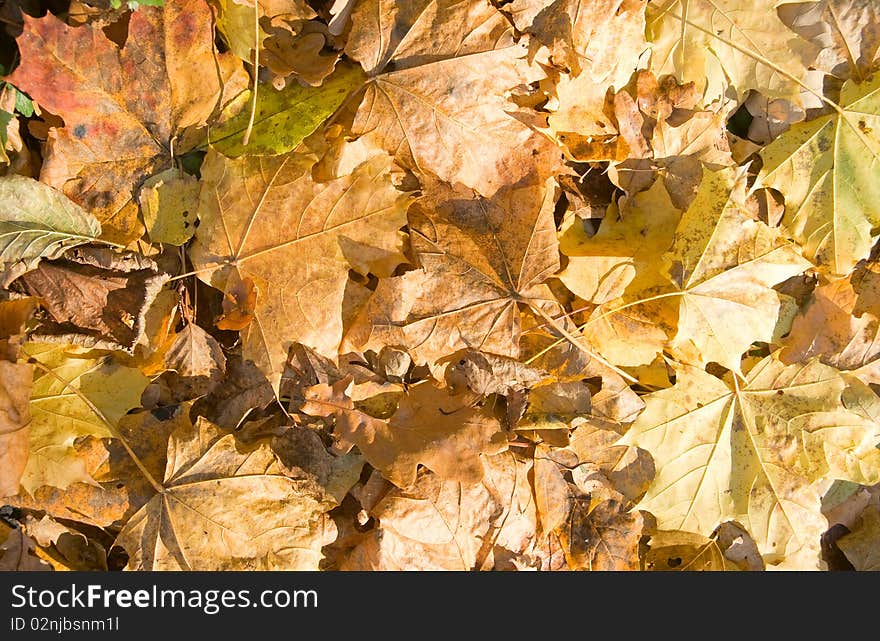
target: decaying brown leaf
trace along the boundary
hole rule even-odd
[[[389,421],[378,419],[356,409],[353,402],[344,392],[350,380],[344,379],[333,386],[320,384],[307,391],[303,412],[317,416],[335,415],[335,435],[346,450],[356,444],[368,461],[399,487],[406,488],[415,482],[418,464],[424,465],[442,478],[471,484],[480,480],[483,473],[482,455],[496,454],[506,449],[507,441],[499,422],[488,409],[469,406],[458,397],[450,396],[446,389],[427,383],[416,386],[403,398]]]

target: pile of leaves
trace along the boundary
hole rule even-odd
[[[284,569],[639,570],[879,569],[880,565],[880,205],[880,10],[873,0],[593,0],[166,0],[163,6],[95,0],[4,0],[0,108],[0,508],[0,569],[181,570]]]

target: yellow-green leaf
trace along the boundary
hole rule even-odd
[[[788,29],[778,16],[773,2],[765,0],[663,0],[648,5],[647,34],[653,45],[651,68],[655,75],[673,74],[680,82],[696,82],[699,89],[704,90],[706,103],[721,97],[728,85],[732,85],[741,97],[751,88],[771,97],[782,97],[796,100],[801,88],[796,79],[800,81],[818,49]]]
[[[819,564],[818,541],[827,524],[820,510],[820,481],[836,478],[872,483],[880,481],[880,456],[873,444],[880,441],[876,422],[845,408],[842,399],[847,383],[838,371],[817,361],[787,366],[771,355],[754,366],[742,383],[730,377],[725,382],[699,369],[678,365],[676,386],[645,396],[646,408],[620,443],[644,448],[653,455],[658,473],[637,507],[655,514],[660,528],[690,531],[709,536],[723,521],[736,520],[749,530],[767,564],[811,570]]]
[[[762,152],[763,167],[759,177],[760,185],[778,189],[785,198],[784,224],[794,239],[802,245],[805,256],[834,275],[846,275],[860,259],[867,257],[877,236],[874,230],[880,223],[880,145],[880,75],[865,84],[845,83],[840,94],[841,110],[808,122],[796,124]]]
[[[36,368],[31,398],[30,456],[21,481],[22,486],[30,492],[43,485],[50,485],[63,489],[75,482],[96,483],[87,472],[84,462],[76,457],[73,447],[74,441],[81,436],[112,437],[111,432],[106,424],[73,389],[89,400],[113,425],[131,409],[140,405],[141,396],[149,381],[138,369],[122,366],[109,357],[90,357],[86,351],[74,346],[29,343],[24,346],[24,352],[52,370],[57,377]]]
[[[362,86],[366,76],[358,66],[340,64],[334,73],[319,87],[304,87],[293,81],[280,91],[267,86],[260,86],[257,95],[257,105],[253,128],[248,144],[243,145],[243,137],[247,129],[250,116],[250,92],[243,93],[233,107],[239,113],[211,131],[209,137],[212,147],[230,158],[245,155],[279,155],[293,150],[309,135],[315,131],[345,100],[352,92]]]

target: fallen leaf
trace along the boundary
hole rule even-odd
[[[505,184],[512,184],[537,172],[545,177],[558,157],[547,140],[508,113],[517,108],[504,94],[516,87],[540,79],[544,74],[537,65],[528,64],[525,48],[514,41],[509,23],[490,3],[480,0],[453,3],[437,0],[418,0],[403,6],[389,0],[362,0],[355,4],[351,17],[352,25],[345,52],[362,66],[369,77],[359,106],[352,116],[351,133],[393,154],[400,164],[421,174],[428,170],[450,184],[461,183],[488,197]]]
[[[650,363],[664,347],[667,333],[672,335],[667,345],[676,356],[685,362],[703,365],[713,361],[738,372],[742,355],[756,341],[773,342],[782,307],[781,297],[772,286],[805,271],[810,265],[792,244],[785,242],[778,230],[754,220],[745,212],[745,176],[732,170],[705,173],[697,196],[682,217],[675,230],[669,251],[663,257],[666,285],[642,289],[636,284],[619,300],[598,308],[583,328],[591,343],[601,352],[603,343],[609,344],[608,359],[622,358],[621,364],[638,365]],[[640,347],[626,352],[628,340]]]
[[[0,259],[2,285],[6,286],[21,274],[36,267],[42,258],[58,258],[69,248],[96,240],[102,233],[101,226],[95,218],[58,191],[40,182],[23,176],[13,175],[0,177]]]
[[[253,322],[242,330],[243,355],[256,363],[277,390],[288,348],[292,342],[301,342],[327,354],[335,354],[342,336],[341,308],[350,267],[366,274],[375,256],[399,256],[397,229],[403,225],[407,195],[393,188],[388,173],[390,157],[377,155],[346,176],[321,184],[312,179],[310,158],[294,154],[270,158],[254,156],[232,161],[210,152],[202,168],[202,193],[199,212],[201,221],[190,256],[201,278],[222,288],[232,271],[240,281],[250,277],[258,290]],[[320,257],[317,261],[301,261],[304,255]]]
[[[737,571],[737,566],[725,557],[716,539],[689,532],[660,530],[652,534],[648,542],[649,549],[643,560],[644,569],[648,571]]]
[[[770,97],[782,97],[797,100],[801,87],[799,83],[816,54],[816,49],[809,42],[797,38],[779,18],[773,4],[757,0],[665,0],[647,9],[647,36],[653,47],[651,69],[656,75],[673,74],[681,82],[695,82],[707,103],[722,96],[727,86],[732,86],[740,97],[752,88]]]
[[[119,365],[110,357],[90,357],[74,346],[29,343],[23,348],[26,354],[50,370],[52,374],[36,368],[30,402],[31,419],[30,430],[30,457],[21,480],[22,485],[29,493],[43,485],[51,485],[62,489],[75,482],[95,483],[82,462],[74,456],[73,443],[80,436],[109,437],[113,435],[105,421],[93,409],[97,409],[113,426],[131,409],[140,405],[141,395],[149,380],[136,369]]]
[[[821,285],[815,289],[810,299],[793,322],[790,332],[784,342],[785,347],[781,356],[784,362],[790,363],[802,361],[818,356],[824,363],[842,370],[855,370],[855,374],[873,383],[878,376],[876,360],[880,354],[880,319],[880,301],[875,299],[874,289],[880,284],[876,266],[868,264],[862,268],[858,268],[848,277]]]
[[[374,296],[377,315],[369,303],[365,311],[360,332],[369,338],[358,345],[360,349],[379,349],[385,345],[406,345],[417,362],[432,364],[458,350],[468,348],[514,358],[518,356],[521,327],[519,305],[531,298],[547,299],[542,284],[559,266],[552,212],[552,194],[544,185],[530,184],[501,190],[491,199],[478,197],[469,189],[451,187],[436,183],[409,210],[412,247],[422,271],[387,281],[388,290],[380,287]],[[387,305],[385,299],[395,299],[394,305]]]
[[[31,337],[37,341],[54,341],[108,349],[119,349],[131,352],[145,330],[145,312],[169,277],[159,271],[154,262],[135,253],[118,255],[105,250],[76,251],[57,261],[44,261],[34,270],[22,276],[21,281],[31,295],[38,298],[42,307],[49,313],[51,320],[41,320]]]
[[[818,543],[826,522],[821,513],[817,482],[826,477],[873,483],[880,478],[880,458],[874,446],[878,440],[875,422],[844,408],[841,399],[847,384],[838,371],[815,361],[785,367],[774,355],[755,365],[741,384],[733,377],[727,383],[695,367],[677,366],[675,387],[646,395],[646,409],[620,441],[620,445],[635,445],[650,451],[657,468],[656,477],[637,507],[653,513],[660,529],[679,529],[709,536],[725,520],[734,519],[745,525],[768,564],[814,570],[818,565]]]
[[[785,198],[785,213],[783,223],[793,238],[802,245],[805,256],[835,277],[847,274],[859,260],[867,257],[876,237],[872,229],[880,225],[880,219],[870,204],[880,197],[877,178],[880,164],[880,143],[875,132],[880,131],[880,77],[860,84],[848,80],[840,90],[840,111],[794,126],[761,152],[763,165],[759,178],[759,185],[777,189]]]
[[[173,156],[190,150],[200,141],[185,130],[204,125],[221,104],[222,92],[232,89],[241,70],[223,61],[214,48],[212,11],[204,0],[169,0],[162,8],[142,7],[131,15],[126,46],[120,48],[106,36],[99,25],[68,26],[51,14],[39,19],[25,15],[24,31],[17,41],[23,62],[8,79],[45,107],[64,119],[65,127],[50,130],[48,148],[40,178],[92,212],[103,225],[105,238],[126,243],[141,235],[134,198],[137,187],[148,176],[168,167]]]
[[[862,81],[868,78],[875,69],[880,45],[880,14],[873,3],[860,0],[823,0],[807,2],[785,2],[776,7],[780,20],[791,29],[815,45],[819,51],[813,62],[813,66],[845,80],[851,78]]]
[[[880,554],[878,544],[880,540],[880,513],[875,507],[868,507],[862,514],[861,521],[852,532],[841,537],[837,542],[838,547],[842,550],[855,569],[859,571],[880,571]]]
[[[251,136],[247,144],[242,143],[251,115],[250,93],[244,94],[228,109],[238,113],[213,129],[209,136],[212,147],[224,155],[235,158],[245,155],[278,155],[292,151],[309,135],[313,133],[346,99],[354,91],[363,86],[364,76],[360,68],[352,65],[340,65],[338,69],[318,87],[304,87],[294,81],[281,90],[262,88],[258,91]],[[242,110],[243,103],[249,105]]]
[[[52,570],[51,566],[36,555],[34,541],[19,528],[13,530],[5,541],[0,547],[0,571],[43,571]]]
[[[168,459],[162,493],[158,494],[130,520],[119,534],[116,542],[129,552],[129,570],[293,570],[317,569],[321,556],[321,547],[336,536],[324,514],[336,503],[312,482],[292,479],[280,474],[275,457],[268,445],[262,443],[248,450],[240,449],[233,438],[202,418],[194,426],[180,428],[172,434],[168,444]]]
[[[257,39],[261,50],[268,34],[266,26],[272,24],[281,24],[286,25],[315,17],[315,11],[303,0],[218,0],[219,15],[217,21],[219,29],[223,33],[231,51],[240,58],[249,62],[253,60],[253,52],[257,44],[254,31],[255,15],[259,25],[259,35]]]
[[[344,391],[350,381],[345,379],[333,386],[318,384],[306,392],[306,403],[300,411],[315,416],[336,416],[334,433],[344,448],[349,449],[355,444],[369,463],[379,470],[398,487],[407,488],[415,482],[419,463],[429,468],[441,478],[471,484],[479,482],[483,475],[482,455],[496,454],[506,449],[507,441],[499,422],[486,408],[473,407],[450,395],[447,390],[426,382],[413,388],[403,398],[389,421],[377,419],[354,408],[354,404]]]
[[[198,206],[198,182],[194,177],[174,169],[169,169],[147,179],[141,186],[138,199],[148,235],[152,242],[169,244],[177,246],[183,245],[193,236],[195,229],[196,210]]]
[[[26,468],[30,447],[30,428],[31,416],[29,404],[33,374],[33,367],[26,363],[18,363],[0,360],[0,496],[8,496],[17,494],[21,478]]]
[[[414,486],[406,490],[394,489],[369,511],[382,527],[371,532],[340,566],[341,570],[471,570],[491,567],[496,563],[514,567],[518,563],[548,568],[550,561],[535,542],[535,508],[525,464],[517,464],[508,453],[487,459],[483,484],[469,485],[442,479],[428,472],[421,473]]]
[[[612,500],[604,501],[588,510],[584,503],[589,503],[581,500],[576,502],[567,522],[562,528],[562,532],[569,568],[594,571],[630,571],[639,569],[638,546],[643,523],[642,515],[636,511],[625,512],[619,502]]]

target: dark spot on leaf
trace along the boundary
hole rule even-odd
[[[87,129],[86,129],[85,125],[79,124],[74,128],[73,132],[75,137],[79,139],[83,139],[86,134]]]
[[[679,567],[682,563],[682,559],[679,557],[675,557],[673,558],[669,558],[667,561],[667,565],[672,568]]]

